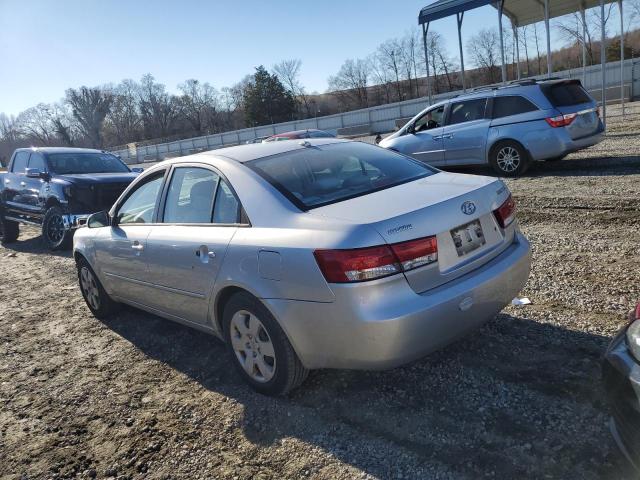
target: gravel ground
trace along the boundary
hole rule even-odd
[[[219,340],[131,308],[105,323],[95,320],[84,305],[76,284],[74,262],[68,253],[51,255],[43,248],[35,228],[23,228],[20,241],[0,253],[0,479],[55,478],[232,478],[404,478],[475,479],[482,478],[631,479],[631,473],[612,442],[607,426],[608,412],[600,382],[600,358],[611,336],[624,324],[625,315],[640,296],[637,228],[640,211],[640,112],[622,121],[612,118],[609,138],[600,145],[564,161],[535,167],[525,178],[508,181],[518,204],[520,224],[535,249],[531,277],[522,294],[532,299],[532,306],[508,307],[484,327],[456,344],[405,367],[385,372],[315,371],[304,385],[287,398],[267,398],[251,392],[238,378]]]

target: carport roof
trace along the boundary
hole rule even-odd
[[[419,19],[419,24],[427,23],[486,5],[492,5],[497,8],[498,3],[494,0],[438,0],[420,10]],[[518,26],[524,26],[544,20],[544,0],[505,0],[503,10],[506,16]],[[581,7],[588,9],[599,5],[599,0],[549,0],[549,18],[557,17],[579,11]],[[616,0],[605,0],[605,3],[611,3]]]

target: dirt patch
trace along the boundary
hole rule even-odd
[[[632,477],[607,431],[608,412],[600,382],[600,357],[611,337],[624,323],[626,314],[640,297],[637,222],[640,212],[640,163],[623,153],[607,164],[598,159],[616,154],[603,145],[562,162],[535,167],[526,178],[507,181],[517,200],[522,229],[532,242],[534,254],[532,275],[523,292],[534,304],[524,307],[508,307],[484,327],[455,344],[406,367],[384,372],[317,371],[288,398],[271,399],[253,393],[239,380],[219,340],[130,308],[106,323],[91,317],[77,289],[74,262],[69,254],[52,255],[43,248],[35,228],[23,228],[19,243],[0,250],[0,453],[0,478],[240,478],[418,478],[463,479],[492,478],[623,479]],[[606,140],[628,152],[638,152],[640,136],[618,125],[611,130],[620,137]],[[637,126],[636,116],[626,125]]]

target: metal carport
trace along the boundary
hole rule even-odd
[[[457,20],[459,49],[463,90],[466,90],[464,59],[461,32],[464,15],[466,11],[484,6],[491,5],[497,9],[500,40],[502,80],[504,84],[507,80],[507,75],[505,59],[502,23],[503,15],[509,18],[513,28],[516,47],[517,78],[520,79],[520,64],[518,40],[518,28],[524,26],[541,21],[545,22],[547,53],[547,77],[551,76],[552,70],[549,19],[580,11],[584,33],[586,27],[585,10],[599,5],[601,12],[601,43],[602,99],[603,121],[606,126],[606,86],[605,82],[606,42],[604,24],[604,18],[605,4],[617,1],[620,14],[621,55],[620,64],[622,70],[624,66],[624,32],[622,0],[438,0],[423,8],[419,13],[418,22],[422,27],[427,75],[427,91],[430,104],[432,97],[428,57],[427,36],[430,23],[436,20],[455,15]],[[586,67],[586,47],[583,33],[582,51],[583,72]],[[621,93],[622,111],[624,116],[624,80],[621,74]]]

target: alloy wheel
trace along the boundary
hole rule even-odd
[[[498,151],[497,158],[497,163],[500,169],[505,172],[510,173],[516,171],[520,165],[522,160],[520,154],[517,149],[510,146],[506,146]]]
[[[50,241],[55,244],[59,243],[62,239],[64,237],[65,231],[63,220],[60,215],[55,215],[50,218],[46,228],[47,236]]]
[[[230,334],[231,344],[237,359],[247,374],[254,380],[261,383],[267,382],[273,378],[276,370],[276,358],[273,344],[267,331],[257,316],[245,310],[240,310],[233,315],[230,324]]]
[[[100,306],[100,295],[96,281],[92,272],[85,266],[82,266],[80,273],[80,282],[83,293],[87,301],[91,307],[95,310],[99,310]]]

